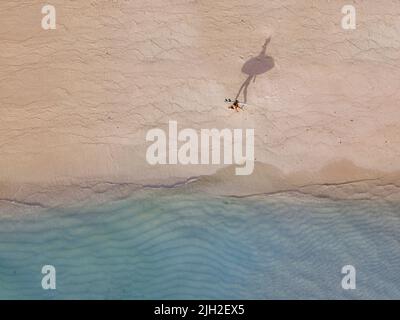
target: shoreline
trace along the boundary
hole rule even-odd
[[[59,185],[28,184],[11,187],[3,183],[0,193],[0,216],[21,214],[20,215],[57,209],[80,207],[88,205],[101,205],[106,203],[128,199],[141,193],[153,190],[176,190],[184,193],[201,194],[219,197],[247,198],[280,195],[305,196],[317,199],[348,200],[377,200],[400,201],[400,172],[388,173],[359,168],[347,161],[339,161],[326,166],[318,172],[298,172],[290,174],[285,174],[273,166],[255,162],[255,172],[250,176],[234,176],[235,165],[230,166],[220,169],[215,173],[210,175],[192,176],[183,179],[179,178],[170,178],[157,181],[151,179],[146,183],[136,181],[105,181],[95,180],[78,183]]]

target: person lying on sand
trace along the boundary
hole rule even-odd
[[[227,108],[235,110],[236,112],[240,112],[239,111],[238,109],[242,109],[243,111],[243,106],[242,108],[239,104],[239,101],[238,100],[234,100],[236,101],[230,106]]]

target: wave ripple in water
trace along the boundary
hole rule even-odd
[[[49,212],[40,216],[15,219],[0,219],[0,299],[23,298],[44,299],[77,298],[100,299],[254,299],[277,298],[400,298],[400,204],[368,201],[295,200],[278,197],[243,199],[196,197],[169,192],[165,193],[150,192],[143,197],[117,202],[101,208],[88,208],[66,212]],[[57,291],[46,291],[41,288],[41,267],[48,263],[57,268]],[[357,272],[357,290],[344,291],[341,287],[341,268],[348,264],[355,265]]]

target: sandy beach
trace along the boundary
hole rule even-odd
[[[194,190],[224,195],[242,196],[290,191],[335,198],[372,198],[399,199],[400,173],[400,89],[400,7],[397,1],[356,2],[357,26],[356,30],[344,30],[341,26],[343,1],[236,1],[105,1],[51,1],[57,11],[57,30],[41,29],[42,1],[3,1],[0,5],[1,28],[0,75],[2,82],[0,93],[0,212],[25,211],[82,202],[127,197],[139,189],[186,185]],[[145,157],[147,148],[146,133],[153,128],[167,128],[169,119],[177,121],[180,128],[254,129],[256,168],[251,176],[235,177],[232,167],[221,165],[149,165]],[[223,100],[235,97],[249,76],[241,71],[247,61],[259,55],[270,36],[265,52],[274,62],[273,67],[251,79],[247,85],[244,110],[236,113]]]

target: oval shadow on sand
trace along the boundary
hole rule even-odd
[[[274,59],[266,54],[266,50],[267,46],[270,41],[270,38],[267,38],[263,46],[261,51],[258,56],[252,58],[245,62],[241,70],[244,74],[248,75],[247,79],[243,83],[240,88],[236,96],[235,100],[239,99],[238,98],[243,90],[244,103],[247,103],[247,94],[248,86],[250,85],[251,81],[255,82],[256,76],[265,73],[270,70],[274,67]]]

